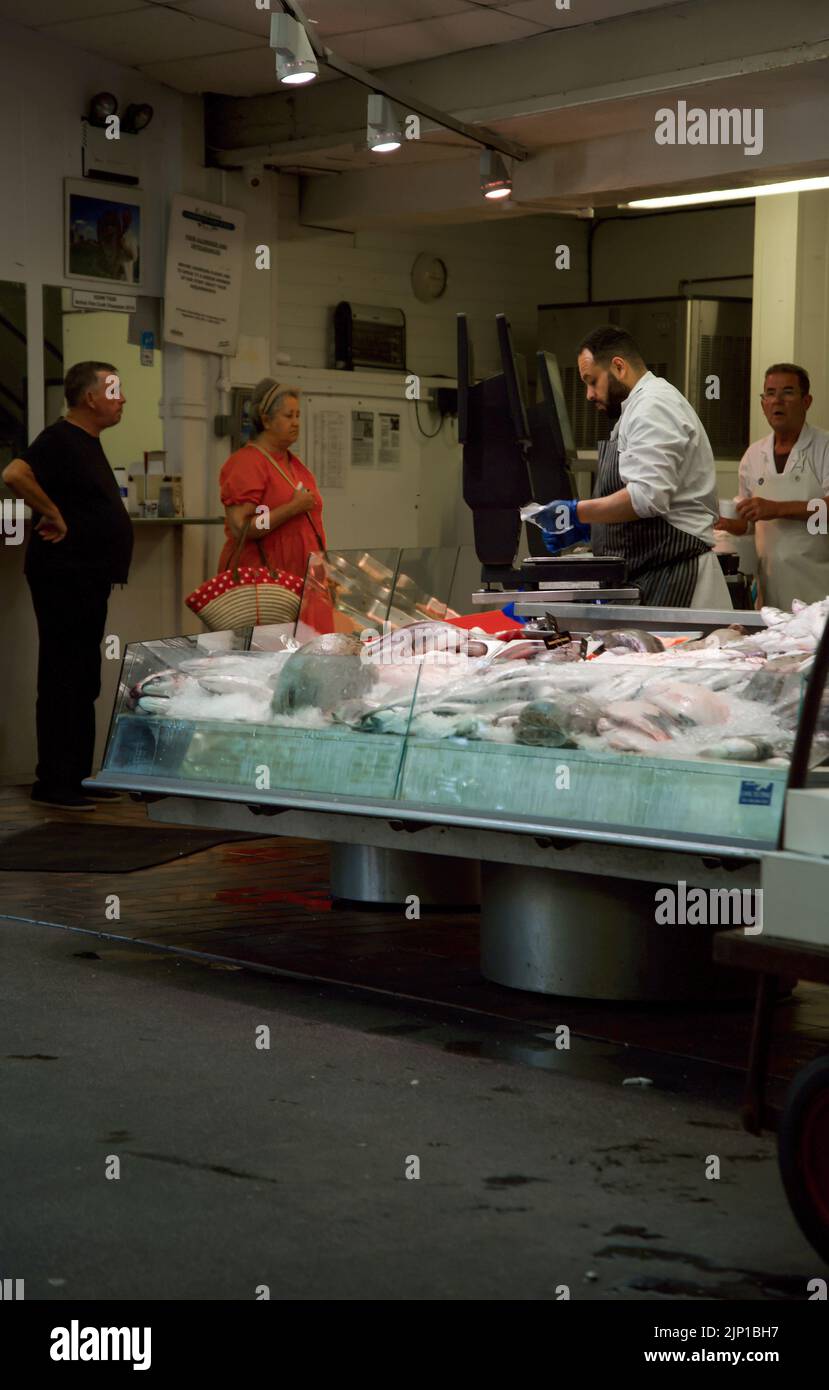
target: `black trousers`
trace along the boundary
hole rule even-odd
[[[77,790],[82,780],[91,774],[95,740],[95,701],[100,692],[101,654],[111,584],[108,579],[81,572],[56,576],[27,576],[38,626],[39,642],[36,718],[38,750],[37,778],[40,785],[50,790]]]

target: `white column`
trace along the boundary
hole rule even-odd
[[[164,437],[168,471],[182,475],[185,517],[201,518],[218,514],[221,509],[218,497],[213,495],[211,466],[213,446],[212,420],[215,412],[217,367],[215,357],[166,343],[163,361],[164,379]],[[211,570],[208,554],[209,528],[197,526],[183,526],[180,537],[182,597],[198,586]],[[182,607],[180,633],[202,631],[199,620]]]
[[[756,202],[752,339],[751,405],[750,436],[754,440],[769,432],[759,401],[765,367],[777,361],[789,361],[804,366],[811,376],[814,401],[808,420],[820,428],[829,429],[829,190],[761,198]]]
[[[793,361],[805,367],[810,375],[814,403],[809,412],[810,424],[829,431],[829,189],[797,195],[799,203],[795,329]]]

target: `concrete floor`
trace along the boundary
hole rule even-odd
[[[804,1299],[806,1282],[827,1272],[793,1222],[780,1183],[772,1138],[753,1139],[741,1130],[733,1103],[621,1085],[619,1075],[568,1074],[457,1053],[458,1021],[418,1030],[418,1010],[131,947],[103,946],[87,935],[0,919],[0,1068],[2,1128],[0,1238],[4,1276],[25,1278],[27,1299],[254,1299],[265,1284],[272,1299],[555,1299],[566,1284],[573,1299]],[[255,1047],[259,1025],[270,1028],[270,1050]],[[120,1179],[104,1176],[110,1155],[120,1158]],[[720,1158],[720,1179],[705,1178],[711,1155]],[[420,1179],[405,1178],[409,1157],[420,1159]]]

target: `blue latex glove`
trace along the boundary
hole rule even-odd
[[[531,520],[540,527],[545,546],[549,553],[554,555],[582,541],[589,539],[591,533],[589,525],[579,521],[577,515],[578,499],[562,500],[552,502],[535,514]],[[548,529],[544,524],[545,521],[552,523],[552,529]]]

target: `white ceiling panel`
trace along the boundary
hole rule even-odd
[[[125,65],[140,66],[153,61],[190,58],[212,53],[219,53],[259,46],[262,41],[241,32],[230,32],[224,27],[153,5],[119,14],[49,26],[48,32],[51,37],[108,57]]]
[[[481,8],[470,0],[307,0],[303,7],[308,19],[315,22],[314,26],[322,40],[333,47],[333,39],[340,35],[368,33],[378,28],[388,28],[392,19],[395,25],[414,24],[437,17],[467,14]],[[253,0],[173,0],[175,7],[189,15],[266,36],[269,29],[269,13],[256,8]],[[278,0],[273,0],[272,13],[280,10]],[[136,3],[136,0],[121,0],[121,4]]]
[[[270,13],[257,8],[252,0],[173,0],[175,8],[199,20],[209,21],[224,26],[229,30],[257,36],[266,41],[268,37],[270,26]],[[281,6],[274,0],[272,13],[277,13]]]
[[[339,55],[357,64],[372,69],[429,59],[440,55],[474,49],[527,37],[527,24],[499,11],[478,8],[412,24],[397,24],[360,33],[342,34],[331,40],[330,46]]]
[[[254,49],[223,55],[213,55],[185,60],[165,61],[143,64],[141,69],[147,76],[187,93],[218,92],[231,96],[260,95],[276,91],[279,85],[275,74],[274,55],[268,48]]]
[[[499,7],[511,15],[532,20],[545,29],[569,28],[602,21],[649,9],[660,8],[683,2],[683,0],[571,0],[571,7],[568,11],[555,8],[554,0],[507,0]]]
[[[303,8],[307,18],[316,20],[321,34],[326,38],[388,26],[390,21],[403,24],[418,22],[439,16],[463,13],[479,7],[466,0],[307,0],[303,0]],[[216,3],[228,3],[228,0],[215,0]]]
[[[260,95],[279,91],[284,94],[288,91],[278,83],[275,72],[275,57],[269,47],[261,46],[224,54],[220,53],[187,59],[171,59],[141,64],[141,71],[151,78],[187,93],[215,92],[230,96]],[[338,74],[322,68],[317,84],[338,78]]]
[[[144,0],[0,0],[0,18],[12,21],[30,29],[67,21],[87,19],[144,8]]]

